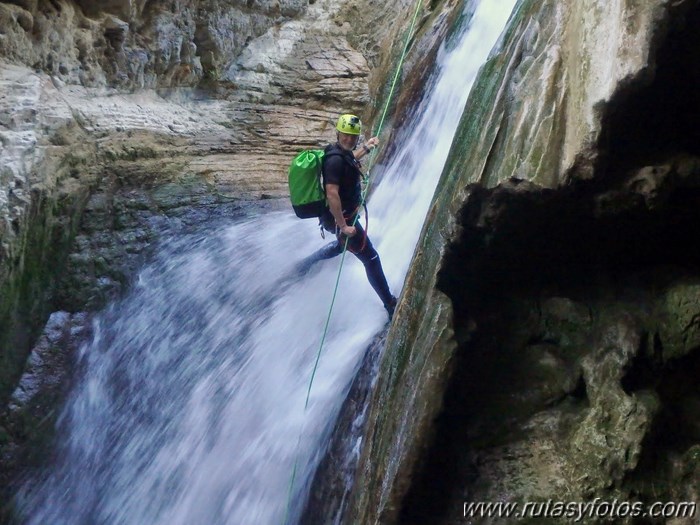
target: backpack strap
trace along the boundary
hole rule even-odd
[[[332,156],[341,156],[347,165],[358,172],[364,181],[364,175],[357,164],[356,161],[354,162],[346,155],[341,152],[337,146],[333,145],[329,148],[326,148],[323,159],[322,164],[322,172],[325,165],[326,159]]]

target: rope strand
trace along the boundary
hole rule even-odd
[[[309,403],[311,390],[327,335],[330,322],[339,286],[340,279],[346,255],[349,238],[346,237],[332,297],[324,328],[307,390],[304,408],[305,413]],[[395,72],[387,99],[376,131],[374,135],[378,136],[381,132],[396,86],[408,50],[422,2],[422,0],[416,0],[416,8],[407,35],[398,65]],[[300,431],[295,453],[295,460],[288,493],[287,504],[283,525],[288,523],[292,495],[298,464],[298,450],[301,438]],[[370,186],[371,178],[370,171],[377,147],[370,151],[370,162],[368,168],[367,181],[361,195],[361,207],[365,204],[367,192]],[[351,225],[354,227],[360,217],[357,213]]]

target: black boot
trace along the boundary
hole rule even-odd
[[[368,279],[372,287],[382,301],[384,305],[391,304],[393,299],[395,306],[395,299],[391,293],[385,276],[382,267],[379,256],[374,252],[376,255],[366,262],[364,263]]]
[[[392,295],[390,301],[384,304],[384,308],[385,308],[389,316],[389,320],[392,320],[395,309],[397,305],[397,299],[396,297]]]

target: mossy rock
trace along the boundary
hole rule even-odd
[[[700,347],[700,283],[688,283],[673,286],[666,291],[661,300],[662,321],[659,334],[663,345],[665,360],[682,357],[695,348]]]

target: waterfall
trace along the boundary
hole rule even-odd
[[[92,339],[80,348],[78,377],[57,424],[56,459],[43,475],[26,483],[17,500],[30,524],[280,524],[284,519],[293,465],[298,464],[291,509],[292,519],[300,514],[308,487],[350,383],[366,348],[387,321],[385,310],[366,280],[363,267],[351,254],[346,257],[332,319],[306,410],[305,398],[338,271],[339,258],[324,261],[300,278],[295,269],[299,261],[323,245],[314,222],[297,220],[290,211],[269,213],[233,224],[209,225],[206,230],[165,241],[157,256],[140,273],[129,294],[95,317]],[[516,0],[481,0],[466,31],[450,49],[441,49],[430,89],[386,166],[376,168],[382,178],[371,199],[370,236],[381,256],[392,291],[398,295],[473,80],[503,28]]]

